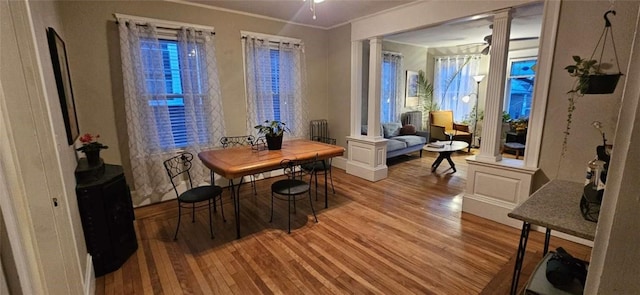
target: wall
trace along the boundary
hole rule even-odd
[[[20,284],[15,262],[10,246],[11,246],[3,216],[0,209],[0,282],[0,294],[22,294]]]
[[[346,136],[350,135],[350,90],[351,92],[350,78],[351,49],[350,34],[351,26],[348,24],[329,30],[328,36],[328,118],[330,129],[330,136],[336,139],[339,146],[347,147]]]
[[[216,28],[216,50],[226,128],[229,136],[246,134],[246,109],[242,53],[240,37],[240,30],[297,38],[303,40],[305,46],[308,88],[307,93],[310,97],[310,119],[328,118],[328,81],[327,50],[328,36],[327,31],[210,9],[202,7],[171,2],[129,1],[64,1],[61,6],[66,33],[66,39],[73,85],[78,109],[78,115],[81,132],[100,133],[102,141],[111,147],[101,154],[106,162],[124,165],[126,177],[131,180],[126,122],[125,116],[118,30],[113,14],[117,13],[211,26]]]
[[[42,2],[10,1],[2,0],[0,4],[1,33],[3,40],[0,44],[0,80],[2,84],[0,91],[0,117],[4,123],[0,125],[0,161],[3,172],[2,181],[6,181],[8,189],[7,197],[1,198],[3,214],[17,267],[23,292],[38,294],[83,294],[83,268],[87,256],[74,194],[75,180],[73,174],[75,166],[74,150],[67,145],[65,132],[46,39],[46,27],[51,26],[63,33],[55,1]],[[52,198],[57,198],[57,206],[53,203]]]
[[[382,50],[387,51],[401,53],[403,57],[402,63],[401,80],[401,93],[399,97],[402,101],[402,107],[400,110],[401,113],[414,110],[420,110],[420,107],[406,107],[404,101],[406,94],[406,73],[408,70],[417,72],[419,70],[425,70],[427,65],[427,49],[423,47],[386,41],[383,41]]]
[[[534,180],[534,190],[550,179],[554,178],[577,181],[583,181],[587,162],[595,157],[595,147],[601,143],[600,133],[590,125],[596,120],[603,123],[603,129],[610,143],[613,142],[623,88],[621,81],[613,94],[599,95],[586,95],[578,99],[569,136],[567,153],[561,158],[561,150],[566,123],[568,102],[566,92],[571,89],[574,79],[568,75],[564,67],[574,63],[571,56],[576,55],[589,58],[604,27],[603,13],[609,9],[609,1],[593,1],[586,5],[578,1],[563,1],[562,5],[553,65],[540,154],[539,171]],[[614,7],[618,14],[614,16],[610,15],[621,70],[624,74],[627,69],[635,21],[640,3],[636,1],[616,1]],[[611,48],[608,48],[602,62],[615,63]]]

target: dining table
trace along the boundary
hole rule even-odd
[[[237,238],[241,238],[240,229],[240,187],[243,183],[244,176],[253,175],[270,171],[276,170],[281,168],[281,162],[286,159],[291,160],[309,160],[317,157],[317,160],[323,160],[344,155],[345,149],[340,146],[327,144],[320,142],[302,139],[295,139],[283,142],[281,149],[277,150],[270,150],[265,146],[258,145],[233,147],[233,148],[211,150],[198,153],[199,158],[205,166],[211,170],[211,172],[230,180],[229,184],[231,188],[235,220]],[[325,208],[328,208],[328,200],[326,188],[325,189]],[[234,179],[239,179],[238,183],[234,183]],[[325,173],[325,182],[327,181]]]

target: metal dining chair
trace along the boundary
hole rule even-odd
[[[315,177],[316,199],[317,200],[318,175],[322,175],[327,174],[330,181],[333,194],[335,194],[335,188],[333,183],[331,171],[332,163],[332,158],[328,158],[330,159],[319,160],[315,162],[307,164],[302,166],[302,170],[307,173],[313,173]],[[329,144],[336,145],[336,139],[327,137],[314,136],[311,140]],[[325,193],[327,190],[327,182],[325,182]]]
[[[224,149],[231,147],[242,146],[254,146],[258,142],[253,135],[245,135],[243,136],[231,136],[223,137],[219,140],[221,144]],[[256,182],[255,184],[256,175],[249,175],[251,184],[255,195],[257,195]],[[229,190],[232,186],[231,184],[231,180],[229,180]]]
[[[312,169],[310,176],[309,183],[296,177],[296,175],[301,166],[316,163],[318,156],[313,159],[309,160],[293,160],[285,159],[280,162],[280,166],[284,169],[284,174],[288,177],[285,179],[276,181],[271,186],[272,193],[271,204],[271,213],[270,222],[273,222],[274,200],[276,198],[288,201],[288,233],[291,233],[291,208],[293,204],[294,213],[296,213],[296,207],[295,203],[296,197],[307,194],[309,199],[311,209],[316,223],[318,222],[311,197],[311,185],[314,174]]]
[[[213,204],[215,212],[215,201],[220,199],[220,208],[223,219],[226,222],[224,215],[222,200],[222,187],[213,185],[193,187],[193,184],[190,172],[192,166],[193,154],[184,152],[163,162],[165,168],[167,172],[177,197],[178,205],[178,220],[176,230],[174,236],[174,240],[176,240],[180,226],[181,218],[181,208],[192,209],[192,223],[195,223],[195,208],[205,206],[203,205],[196,206],[196,203],[207,201],[210,231],[211,238],[214,238],[212,223],[212,213],[211,207]],[[179,193],[177,187],[180,184],[181,180],[185,180],[188,186],[186,192]]]

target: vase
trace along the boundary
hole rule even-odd
[[[265,136],[267,143],[268,149],[271,150],[280,150],[282,145],[283,137],[283,135],[278,135],[280,136]]]
[[[91,167],[100,165],[100,150],[98,149],[99,150],[85,151],[84,151],[88,164]]]

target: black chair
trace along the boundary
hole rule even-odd
[[[296,211],[296,207],[295,203],[296,197],[306,194],[308,195],[311,208],[316,224],[318,221],[311,197],[311,185],[314,174],[311,170],[309,182],[296,178],[299,167],[317,162],[317,154],[314,159],[308,160],[292,160],[286,159],[281,161],[281,166],[284,170],[284,173],[288,178],[274,182],[271,186],[272,191],[271,206],[271,212],[270,223],[273,219],[274,198],[288,201],[288,233],[292,232],[290,223],[291,215],[291,206],[293,202],[294,214]]]
[[[244,136],[238,136],[222,137],[220,140],[221,146],[225,149],[229,147],[244,146],[255,146],[258,142],[254,136],[250,135],[246,135]],[[255,182],[255,175],[250,175],[250,181],[254,191],[254,195],[257,195],[257,192]],[[229,180],[229,189],[231,190],[232,186],[231,184],[231,180]]]
[[[196,203],[207,201],[211,239],[213,235],[211,206],[214,205],[214,212],[216,211],[215,206],[215,201],[220,199],[220,205],[222,217],[225,222],[222,200],[222,187],[214,185],[193,187],[191,176],[189,172],[192,166],[193,154],[185,152],[166,160],[163,164],[168,174],[174,190],[176,193],[179,207],[178,217],[178,221],[173,240],[177,240],[177,235],[179,230],[181,218],[181,208],[192,208],[192,223],[195,223],[195,208],[205,206],[203,205],[196,206]],[[188,187],[186,191],[182,193],[178,193],[177,186],[183,178],[187,182]],[[190,204],[185,206],[183,203]]]
[[[328,158],[330,159],[321,160],[302,166],[302,170],[309,174],[311,170],[315,177],[316,199],[317,200],[318,175],[322,175],[327,174],[331,184],[333,194],[335,194],[335,190],[332,178],[331,170],[332,164],[332,158]],[[336,139],[332,138],[315,136],[311,140],[329,144],[336,145]],[[325,180],[325,193],[327,190],[327,183]]]

